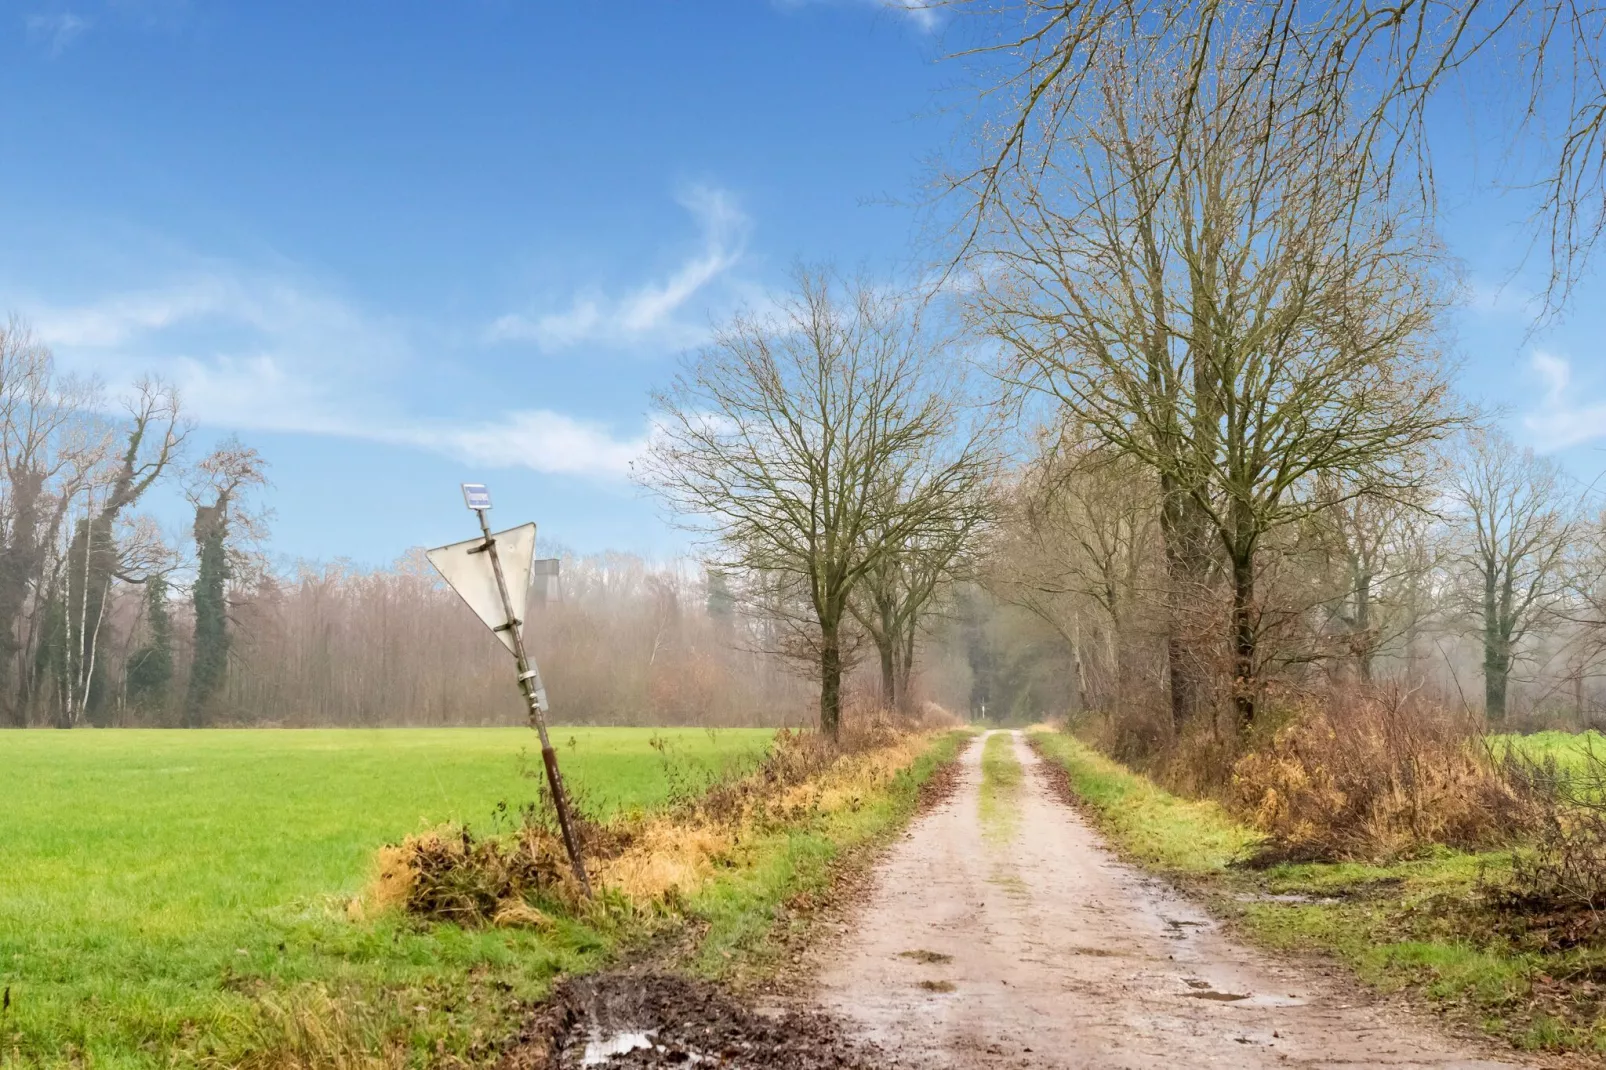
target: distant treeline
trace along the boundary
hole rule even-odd
[[[367,571],[343,564],[300,567],[292,576],[267,576],[235,609],[234,657],[216,714],[221,721],[291,725],[520,724],[525,716],[510,656],[416,552],[389,568]],[[796,723],[808,715],[811,696],[803,682],[756,652],[756,626],[696,570],[671,565],[655,567],[631,555],[608,554],[588,557],[563,555],[557,591],[531,600],[526,637],[550,693],[553,718],[564,723],[738,725]],[[177,709],[144,710],[123,705],[124,723],[178,723]]]
[[[264,463],[254,450],[231,439],[197,461],[186,456],[187,427],[175,391],[156,380],[143,381],[122,399],[60,371],[50,350],[16,319],[0,325],[0,726],[118,726],[511,724],[523,721],[510,656],[416,553],[388,568],[367,570],[345,563],[268,567],[260,489],[267,485]],[[774,646],[765,625],[741,611],[722,584],[683,564],[654,567],[632,556],[564,557],[557,587],[532,612],[527,637],[544,673],[556,720],[577,723],[773,724],[800,720],[810,700],[804,684],[755,651]],[[188,530],[175,537],[141,509],[148,491],[166,481],[180,487],[193,510]]]

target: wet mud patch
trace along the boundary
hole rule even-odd
[[[941,964],[953,961],[953,955],[922,949],[899,952],[899,957],[924,964]]]
[[[530,1017],[515,1043],[497,1064],[499,1070],[625,1070],[666,1067],[773,1068],[777,1070],[870,1070],[906,1066],[874,1046],[849,1039],[839,1022],[824,1014],[789,1011],[773,1015],[758,1012],[712,983],[675,974],[615,972],[564,981]]]

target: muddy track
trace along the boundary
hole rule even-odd
[[[1034,753],[1016,735],[1014,751],[1025,769],[1012,836],[985,836],[979,815],[980,744],[964,754],[957,792],[918,820],[883,860],[848,937],[815,952],[818,1004],[857,1038],[914,1066],[1000,1068],[1340,1067],[1487,1068],[1529,1065],[1507,1055],[1491,1056],[1391,1007],[1369,1001],[1315,967],[1279,962],[1235,944],[1196,906],[1112,856],[1078,813],[1051,793]]]

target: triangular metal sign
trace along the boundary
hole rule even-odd
[[[505,627],[508,621],[484,538],[476,538],[426,551],[426,556],[433,566],[510,651],[514,649],[512,630]],[[492,535],[514,611],[519,616],[521,633],[526,610],[536,539],[536,524],[529,523]]]

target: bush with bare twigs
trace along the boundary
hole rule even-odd
[[[1352,688],[1306,699],[1268,745],[1245,754],[1234,766],[1231,788],[1238,809],[1270,835],[1262,860],[1373,859],[1406,856],[1434,844],[1474,850],[1508,843],[1537,828],[1544,808],[1533,781],[1517,774],[1483,742],[1476,722],[1392,685],[1371,689]]]
[[[1490,880],[1482,890],[1485,901],[1494,908],[1494,926],[1524,946],[1537,950],[1558,951],[1591,944],[1598,946],[1606,936],[1606,756],[1588,738],[1564,766],[1551,755],[1535,757],[1508,743],[1500,758],[1544,800],[1537,830],[1530,844],[1512,853],[1510,872],[1501,880]]]

